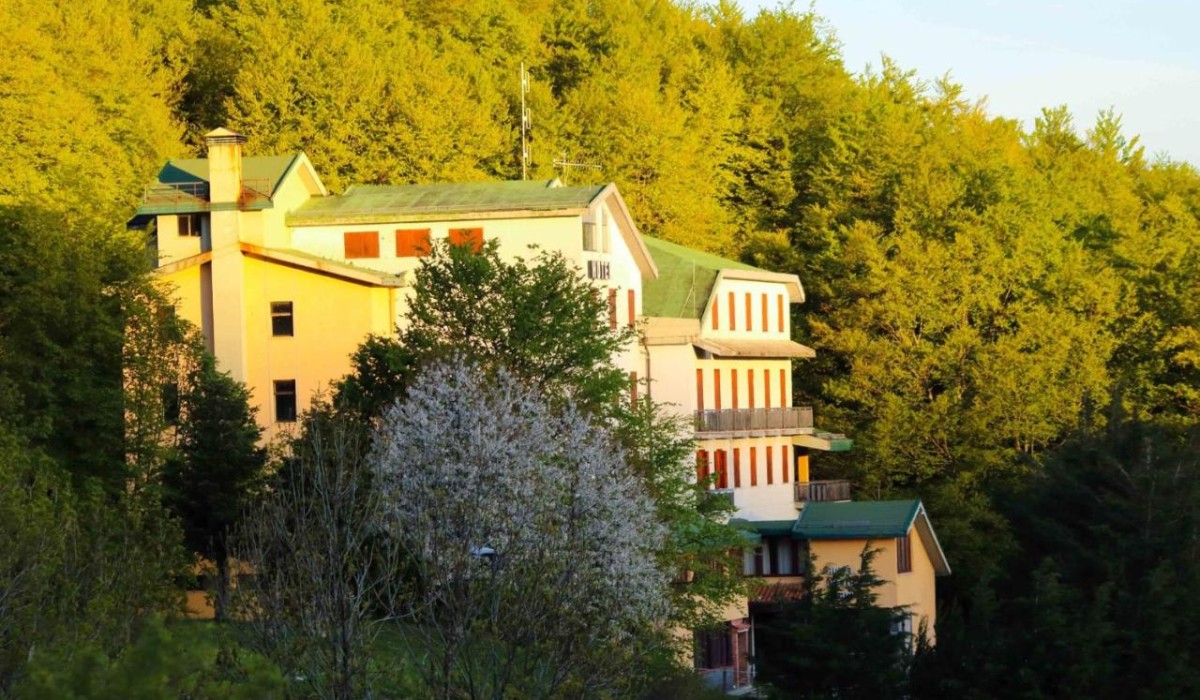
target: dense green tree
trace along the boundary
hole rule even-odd
[[[800,600],[781,603],[765,615],[757,630],[758,648],[763,650],[756,660],[759,680],[765,687],[770,698],[842,699],[906,698],[906,675],[912,638],[899,630],[908,613],[902,608],[877,607],[877,587],[883,582],[874,572],[872,562],[877,550],[868,547],[862,553],[858,570],[842,567],[823,572],[817,570],[812,560],[804,582],[804,595]]]
[[[214,357],[206,354],[188,379],[188,387],[181,397],[178,456],[167,462],[163,476],[166,501],[182,522],[188,546],[215,566],[217,572],[215,606],[217,620],[225,620],[230,579],[230,536],[244,512],[262,489],[267,452],[261,445],[261,429],[255,421],[246,386],[217,370]]]

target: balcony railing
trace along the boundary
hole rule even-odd
[[[204,181],[187,181],[170,183],[157,183],[146,187],[142,198],[144,206],[154,206],[191,205],[207,209],[209,207],[210,187],[209,183]],[[244,204],[269,199],[273,194],[273,181],[262,178],[243,178],[239,203]]]
[[[799,407],[743,409],[709,410],[696,411],[694,415],[694,426],[696,434],[707,433],[760,432],[798,433],[813,430],[813,408],[806,406]]]
[[[825,480],[821,481],[798,482],[794,483],[796,503],[847,501],[851,499],[850,492],[850,482],[846,480]]]

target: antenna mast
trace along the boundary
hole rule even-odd
[[[526,104],[529,87],[528,75],[525,69],[523,60],[520,65],[521,101],[521,157],[522,179],[523,181],[527,179],[527,174],[529,158],[528,133],[530,126],[530,114]]]

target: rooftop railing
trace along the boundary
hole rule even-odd
[[[818,502],[826,502],[847,501],[851,500],[850,491],[850,482],[846,480],[818,480],[820,481],[795,482],[795,503]]]
[[[143,205],[151,206],[190,205],[202,205],[206,209],[210,204],[210,183],[200,180],[168,183],[155,183],[145,188],[142,200]],[[273,181],[265,178],[243,178],[239,202],[244,203],[269,199],[273,194]]]

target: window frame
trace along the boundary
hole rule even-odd
[[[276,423],[293,423],[297,421],[298,413],[297,390],[295,378],[288,380],[273,380],[274,416]],[[290,412],[283,410],[289,400],[291,405]]]
[[[896,548],[897,574],[912,573],[912,563],[911,540],[910,535],[906,535],[896,538]]]
[[[271,301],[270,306],[271,325],[272,331],[272,337],[295,337],[294,311],[294,303],[291,301]],[[282,308],[286,305],[286,311]],[[286,321],[286,327],[283,326]]]

